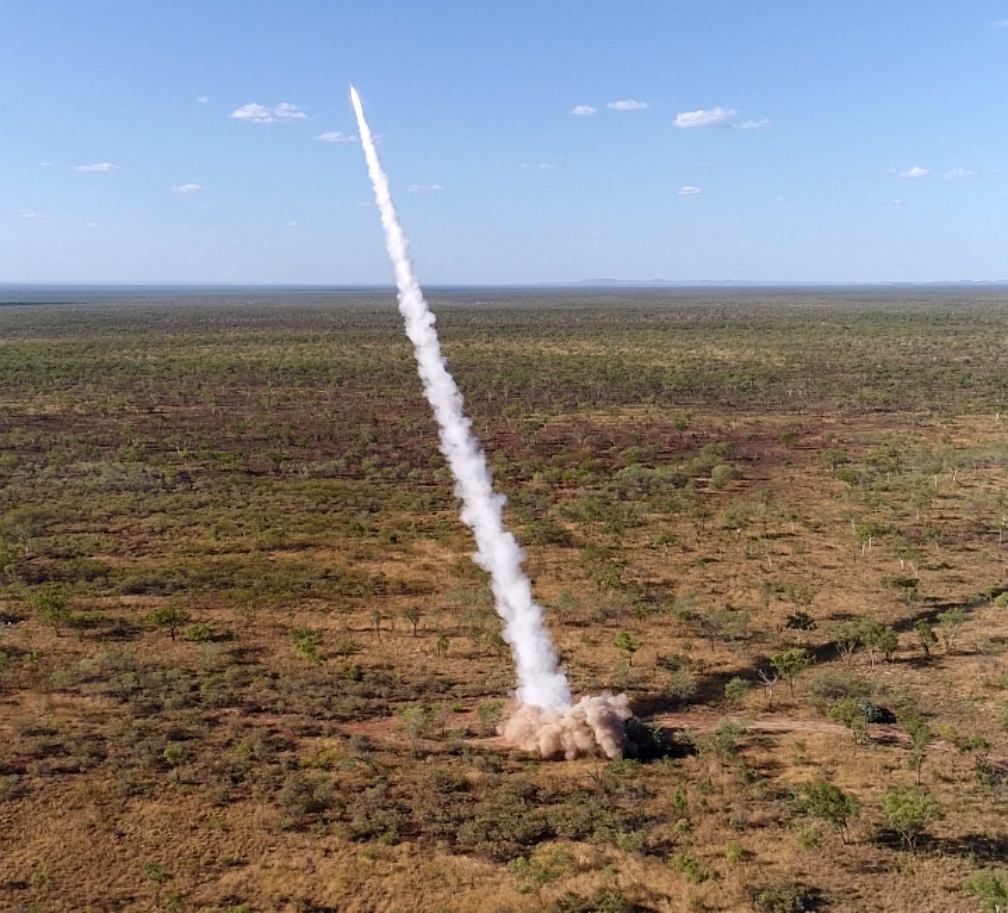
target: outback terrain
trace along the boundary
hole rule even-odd
[[[1003,289],[430,292],[444,349],[528,557],[526,566],[576,693],[627,692],[637,757],[555,761],[514,752],[496,735],[515,680],[484,575],[477,566],[392,296],[378,293],[0,292],[0,908],[11,911],[319,912],[326,911],[670,911],[976,913],[1008,909],[1008,302]]]

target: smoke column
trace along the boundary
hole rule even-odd
[[[358,95],[351,86],[351,97],[390,257],[395,270],[399,306],[414,352],[426,397],[432,408],[439,428],[440,448],[453,474],[456,494],[462,501],[461,519],[472,530],[478,547],[473,560],[490,574],[496,609],[504,622],[503,635],[511,648],[517,668],[518,687],[515,695],[521,707],[503,729],[505,738],[522,748],[539,751],[544,757],[587,754],[596,746],[612,757],[626,744],[621,721],[629,716],[624,697],[618,707],[610,697],[584,698],[574,707],[567,678],[558,667],[556,652],[544,623],[542,609],[532,598],[530,583],[521,567],[525,554],[503,523],[504,496],[494,492],[488,464],[464,411],[463,398],[445,364],[435,327],[435,318],[428,307],[412,267],[405,239]],[[579,741],[588,743],[588,749],[578,748],[578,738],[565,738],[565,720],[576,730],[589,730]],[[619,730],[612,735],[593,735],[597,726],[615,724]],[[557,731],[543,743],[544,726]],[[611,754],[609,746],[619,744]]]

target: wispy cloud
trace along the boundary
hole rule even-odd
[[[207,104],[209,101],[209,95],[202,95],[197,98],[197,102],[201,104]]]
[[[976,171],[962,168],[954,168],[941,175],[941,179],[950,181],[967,179],[976,176]]]
[[[1008,28],[1008,19],[1004,19],[996,21],[992,24],[992,28]]]
[[[711,109],[703,109],[695,111],[678,113],[673,123],[675,127],[687,129],[709,126],[726,125],[738,112],[734,109],[729,109],[718,106]]]
[[[31,219],[44,219],[49,218],[49,214],[40,214],[33,211],[22,211],[20,214],[22,218]]]
[[[570,114],[581,116],[590,116],[595,114],[597,110],[595,107],[587,105],[577,105],[571,110]]]
[[[681,187],[677,193],[682,196],[698,195],[702,192],[700,188],[695,186],[688,185]]]
[[[192,194],[200,192],[204,189],[202,185],[191,183],[184,184],[171,187],[172,193],[187,194]]]
[[[106,162],[84,165],[75,166],[75,171],[92,173],[107,172],[117,170],[119,166]]]
[[[426,193],[444,191],[444,186],[437,184],[412,184],[407,187],[407,192],[414,193]]]
[[[550,163],[522,163],[519,168],[525,169],[546,171],[554,169],[554,165]]]
[[[331,131],[320,134],[314,138],[318,140],[329,143],[343,143],[356,142],[358,138],[354,135],[345,134],[339,131]]]
[[[282,120],[304,119],[306,115],[304,111],[297,106],[289,103],[284,102],[272,108],[256,103],[247,104],[233,111],[230,117],[234,119],[245,120],[255,123],[270,123]]]
[[[646,109],[650,106],[644,102],[631,99],[619,100],[607,103],[607,108],[618,111],[629,111]]]
[[[928,177],[931,173],[929,169],[918,166],[914,166],[904,172],[897,169],[891,169],[890,173],[896,175],[901,178],[908,179],[920,179]]]
[[[769,127],[769,120],[765,118],[757,120],[747,120],[738,125],[738,129],[744,130],[763,129]]]

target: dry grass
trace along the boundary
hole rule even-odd
[[[394,315],[372,303],[186,308],[3,309],[3,404],[0,410],[0,653],[0,906],[14,910],[496,911],[536,909],[980,911],[963,879],[1008,857],[1008,608],[1004,607],[1008,442],[999,413],[996,350],[1008,324],[1004,302],[781,300],[665,302],[640,298],[473,310],[448,301],[439,325],[528,556],[528,568],[576,690],[624,689],[665,743],[640,762],[545,763],[510,752],[489,731],[513,680],[483,576],[476,567]],[[942,809],[910,852],[886,826],[882,796],[916,781],[910,737],[898,723],[870,723],[861,742],[826,713],[847,692],[894,713],[924,715],[933,736],[921,766],[922,784]],[[794,795],[822,776],[861,802],[849,837],[802,812]],[[891,662],[859,650],[847,661],[834,646],[845,625],[869,617],[896,630]],[[816,663],[774,691],[772,711],[759,678],[774,654],[803,647]],[[913,625],[963,611],[950,650],[935,642],[926,658]],[[154,620],[167,607],[184,614],[175,638]],[[642,642],[632,660],[613,643],[622,630]],[[724,686],[735,677],[750,682],[749,693],[729,702]],[[47,593],[65,608],[65,619],[45,615]]]

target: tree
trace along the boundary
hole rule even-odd
[[[858,623],[857,631],[859,639],[864,646],[869,655],[871,665],[874,667],[877,653],[882,653],[886,661],[890,661],[893,654],[898,646],[898,638],[894,629],[871,618],[864,618]]]
[[[150,621],[158,627],[167,628],[172,641],[176,640],[179,629],[190,621],[190,615],[177,606],[169,605],[154,610],[150,615]]]
[[[832,705],[827,712],[827,716],[831,721],[841,723],[851,731],[857,745],[867,741],[867,718],[863,702],[854,698],[843,698]]]
[[[772,673],[770,670],[760,669],[758,675],[763,685],[768,697],[768,710],[772,710],[773,695],[775,687],[781,677],[781,673],[775,669]]]
[[[943,644],[946,654],[950,654],[955,640],[965,619],[965,614],[962,608],[957,607],[946,610],[936,616],[940,626]]]
[[[937,643],[937,637],[930,623],[924,618],[920,618],[914,625],[914,629],[924,653],[925,660],[930,658],[930,648]]]
[[[838,652],[846,662],[850,662],[854,653],[862,642],[860,633],[857,623],[847,622],[838,626],[834,638],[834,642]]]
[[[823,776],[815,780],[802,786],[799,791],[797,798],[798,803],[805,813],[828,822],[839,829],[844,843],[849,842],[849,823],[860,815],[860,803],[857,797],[828,782]]]
[[[419,745],[422,734],[428,723],[428,713],[421,705],[411,705],[400,711],[401,726],[410,739],[414,756],[419,758]]]
[[[641,640],[629,632],[624,630],[619,632],[613,642],[613,645],[627,654],[628,663],[631,667],[633,655],[643,646]]]
[[[916,774],[916,783],[919,788],[921,781],[921,770],[927,747],[931,739],[931,732],[927,722],[920,714],[913,713],[906,716],[899,721],[901,726],[911,739],[911,758]]]
[[[898,635],[892,626],[884,625],[878,637],[877,646],[887,663],[892,662],[893,657],[899,645]]]
[[[888,827],[899,835],[904,844],[911,852],[916,853],[917,841],[931,822],[942,817],[938,803],[929,793],[914,787],[904,787],[891,790],[882,796],[881,805]]]
[[[29,600],[42,621],[52,627],[56,636],[60,635],[61,626],[67,623],[69,619],[69,614],[64,596],[60,590],[54,587],[49,588],[31,593]]]
[[[794,682],[796,677],[813,663],[812,657],[805,648],[795,648],[782,653],[771,655],[770,660],[771,664],[789,684],[791,696],[794,697]]]
[[[411,625],[413,638],[417,636],[417,628],[422,616],[421,610],[417,607],[409,607],[402,611],[403,618]]]

